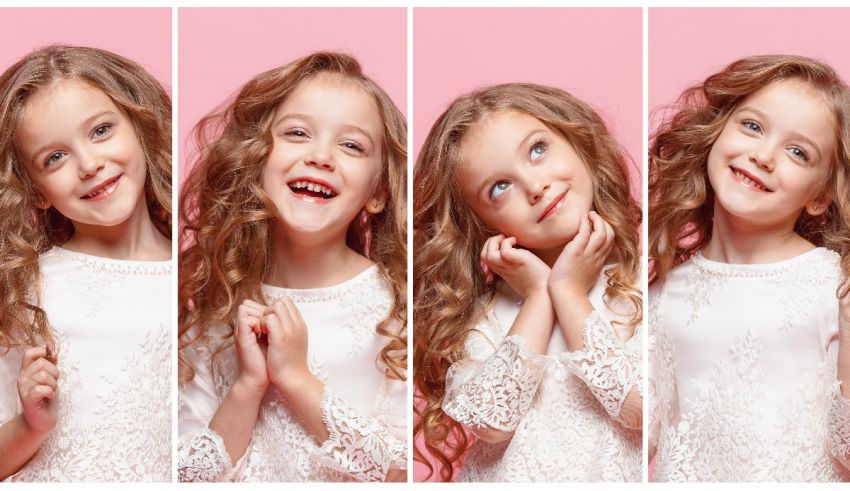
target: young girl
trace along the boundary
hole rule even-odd
[[[388,95],[362,72],[358,62],[347,55],[319,52],[261,74],[246,84],[228,107],[204,119],[196,130],[200,152],[185,185],[181,202],[185,249],[181,254],[180,321],[180,442],[179,475],[181,481],[245,480],[256,481],[358,480],[363,481],[406,480],[406,398],[405,213],[406,123]]]
[[[850,448],[850,310],[847,306],[850,253],[850,91],[829,66],[808,58],[793,56],[757,56],[740,60],[682,94],[680,110],[658,130],[650,151],[650,256],[653,260],[650,315],[651,411],[650,453],[656,455],[655,481],[847,481]],[[839,329],[839,299],[844,297],[843,322]]]
[[[638,228],[641,212],[629,192],[627,158],[596,113],[585,103],[560,90],[531,84],[506,84],[477,91],[455,100],[430,130],[415,167],[415,222],[419,234],[414,262],[415,380],[419,393],[417,433],[422,432],[427,452],[439,459],[442,480],[452,479],[457,460],[470,449],[458,479],[473,481],[638,481],[641,476],[641,344],[639,331],[642,300],[635,286],[639,277]],[[471,443],[463,427],[478,438]]]
[[[94,48],[52,46],[29,54],[0,75],[0,344],[0,478],[18,481],[167,481],[171,479],[170,289],[171,101],[159,83],[139,65],[115,54]]]

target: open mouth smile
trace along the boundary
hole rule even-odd
[[[747,187],[759,192],[774,192],[766,186],[762,181],[753,175],[745,171],[732,166],[729,167],[736,181]]]
[[[295,196],[306,201],[313,202],[329,201],[338,195],[337,190],[330,184],[321,180],[312,178],[298,178],[287,183],[288,187]]]
[[[109,196],[119,187],[119,181],[123,174],[118,175],[108,179],[91,189],[87,194],[83,195],[80,199],[91,201],[98,201],[106,199]]]

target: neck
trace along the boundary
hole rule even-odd
[[[294,241],[277,226],[272,226],[271,266],[265,275],[264,281],[269,285],[300,289],[328,287],[341,283],[355,276],[372,265],[371,261],[348,247],[344,236],[315,241]]]
[[[752,264],[776,262],[794,257],[814,248],[812,244],[796,233],[793,229],[793,224],[769,225],[762,225],[745,222],[727,214],[716,203],[712,230],[712,237],[703,250],[703,255],[708,259],[721,262],[737,264]]]
[[[133,260],[168,260],[171,256],[171,241],[161,234],[152,221],[145,200],[141,198],[140,205],[130,218],[117,225],[111,226],[100,226],[74,222],[74,234],[63,246],[67,249],[92,255],[116,259]]]

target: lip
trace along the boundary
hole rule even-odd
[[[124,174],[120,174],[113,177],[106,179],[96,186],[90,189],[87,193],[79,198],[88,201],[100,201],[105,199],[115,192],[120,184],[120,179]],[[105,191],[94,196],[89,196],[99,191]]]
[[[546,208],[539,218],[537,222],[539,223],[553,215],[558,211],[563,203],[564,199],[568,192],[569,191],[565,191],[554,199]]]
[[[297,177],[289,180],[285,183],[290,194],[299,199],[311,203],[326,204],[339,195],[337,188],[326,181],[315,177],[304,176],[302,177]],[[297,182],[307,182],[319,185],[327,188],[333,192],[334,196],[330,198],[320,198],[296,193],[290,186]]]
[[[730,171],[732,174],[732,176],[737,182],[750,189],[757,192],[773,192],[763,181],[756,176],[749,172],[743,169],[730,165]],[[764,189],[757,188],[743,181],[740,177],[736,175],[736,171],[742,174],[752,181],[763,187]]]

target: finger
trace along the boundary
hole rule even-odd
[[[591,228],[589,220],[586,215],[582,215],[580,219],[579,228],[576,236],[572,239],[571,243],[576,250],[582,251],[586,248],[590,235],[590,228]]]
[[[595,212],[590,212],[588,215],[590,221],[593,229],[590,235],[586,249],[587,252],[593,254],[600,250],[605,243],[606,236],[605,223],[603,219]]]
[[[506,262],[518,265],[522,263],[522,257],[514,247],[516,243],[516,237],[509,237],[502,241],[499,248],[500,259]]]
[[[306,324],[301,316],[300,311],[295,304],[290,298],[286,297],[285,299],[284,305],[287,309],[289,313],[290,317],[294,323],[294,325],[300,328],[305,328]]]
[[[57,366],[46,358],[39,358],[30,364],[20,372],[20,376],[29,378],[35,373],[42,370],[47,372],[56,378],[59,378],[60,374]]]
[[[42,370],[32,375],[31,379],[39,385],[48,386],[54,389],[54,390],[58,388],[58,384],[57,380],[44,370]]]
[[[615,240],[616,236],[612,226],[606,221],[605,223],[606,239],[605,244],[603,248],[606,258],[611,253],[613,249],[615,244]]]
[[[283,327],[288,330],[293,324],[294,320],[287,306],[287,301],[291,301],[287,297],[283,297],[279,301],[274,303],[271,307],[274,314],[277,315]]]
[[[37,359],[47,357],[47,350],[46,346],[40,346],[36,347],[26,349],[22,360],[21,368],[24,369],[32,363]]]
[[[501,243],[504,239],[503,235],[499,234],[491,239],[489,243],[486,258],[487,263],[498,263],[501,257],[499,250]]]
[[[56,389],[49,386],[43,385],[36,385],[29,391],[29,395],[28,399],[32,401],[44,398],[51,400],[55,397],[56,393]]]
[[[264,322],[267,327],[268,340],[269,344],[278,343],[283,337],[285,332],[283,323],[280,319],[278,314],[272,312],[264,315]]]
[[[242,305],[263,311],[266,307],[267,306],[263,304],[255,301],[253,300],[247,299],[243,301]]]

